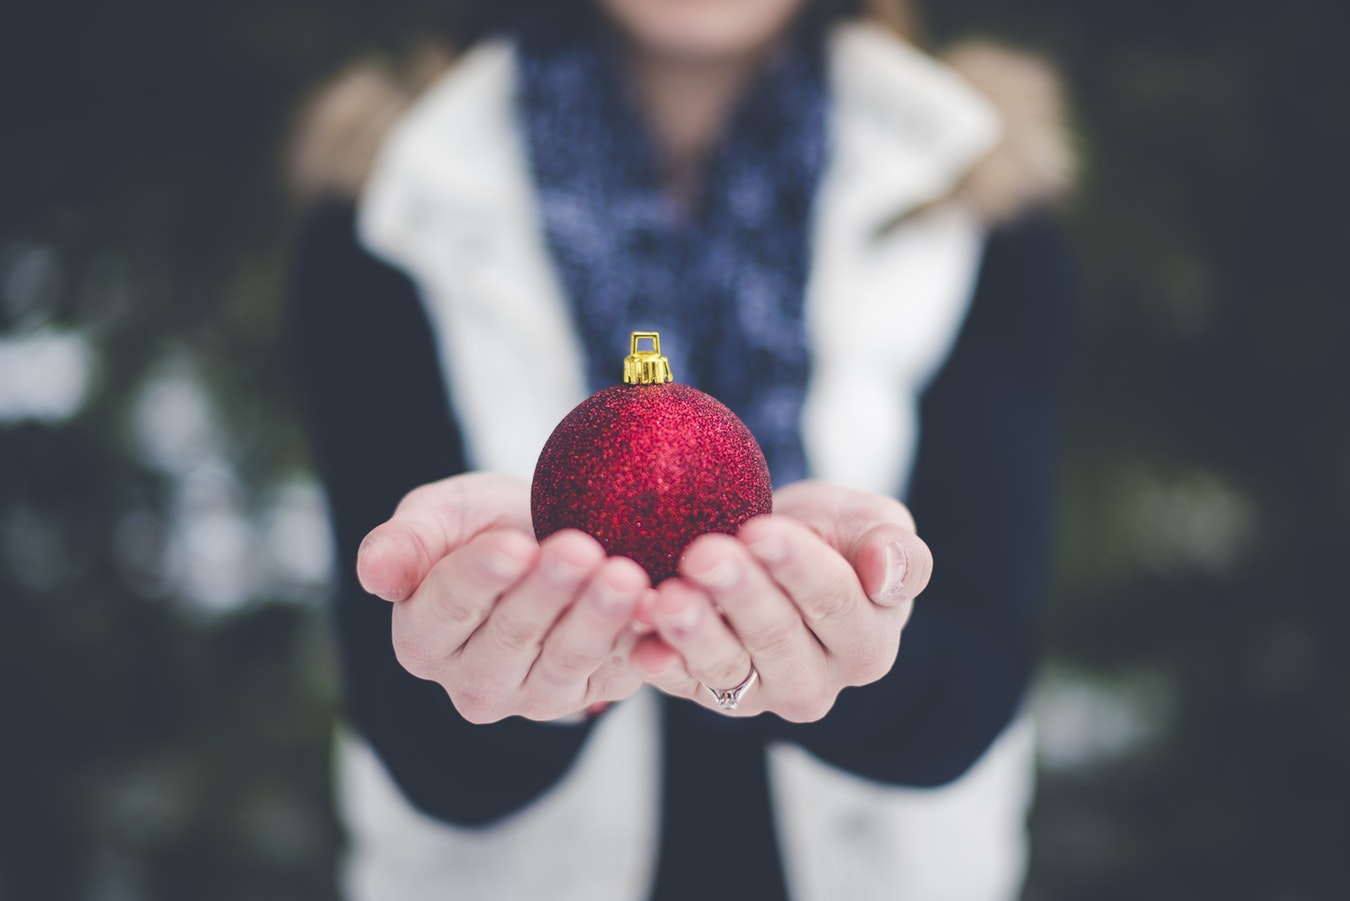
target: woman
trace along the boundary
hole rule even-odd
[[[352,836],[347,888],[354,898],[1003,898],[1017,893],[1030,762],[1026,726],[1012,724],[1032,668],[1036,598],[1045,559],[1055,394],[1070,287],[1063,241],[1039,208],[1064,186],[1068,166],[1055,120],[1054,90],[1034,63],[989,48],[964,53],[965,76],[917,51],[896,32],[904,7],[781,0],[598,0],[593,4],[529,4],[483,34],[380,139],[374,170],[324,156],[335,135],[372,135],[390,115],[385,83],[354,75],[318,103],[299,156],[311,187],[359,181],[357,205],[329,203],[309,216],[297,262],[292,334],[344,568],[337,615],[350,731],[339,742],[342,805]],[[609,384],[631,329],[659,329],[679,379],[710,391],[742,415],[764,447],[778,488],[774,515],[690,546],[677,577],[652,590],[640,569],[574,532],[536,544],[529,530],[527,478],[549,430],[585,394]],[[998,110],[972,80],[1032,108]],[[720,710],[715,694],[736,689],[735,709]],[[920,604],[930,568],[929,545],[941,566]]]

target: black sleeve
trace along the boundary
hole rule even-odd
[[[512,718],[491,726],[471,725],[459,716],[441,686],[411,677],[396,661],[391,642],[391,604],[363,592],[355,576],[356,551],[366,532],[388,518],[401,498],[416,486],[461,472],[465,467],[461,437],[451,414],[434,343],[417,291],[406,276],[368,255],[355,240],[353,208],[342,204],[311,213],[300,234],[293,272],[287,343],[296,373],[315,460],[328,494],[339,561],[336,616],[346,717],[374,748],[410,802],[425,813],[458,824],[485,824],[526,804],[553,785],[571,765],[589,733],[589,726],[556,726]]]
[[[951,355],[921,400],[919,446],[908,499],[920,533],[934,553],[934,574],[929,587],[917,601],[892,672],[875,684],[843,691],[833,711],[817,724],[773,724],[774,736],[795,741],[828,762],[868,778],[902,785],[935,786],[963,775],[1011,720],[1029,683],[1036,655],[1038,599],[1043,590],[1050,551],[1058,410],[1068,332],[1077,293],[1076,273],[1064,234],[1053,219],[1035,215],[994,232],[987,243],[972,305]]]

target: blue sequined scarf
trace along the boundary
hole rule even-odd
[[[774,59],[747,93],[704,165],[700,201],[692,211],[682,210],[662,187],[656,142],[636,107],[616,61],[599,38],[546,48],[522,44],[518,59],[518,104],[545,234],[584,345],[592,391],[616,383],[632,330],[659,330],[676,379],[713,394],[741,417],[761,444],[777,486],[805,477],[808,471],[800,436],[800,420],[810,363],[803,308],[811,255],[811,216],[826,152],[826,86],[820,45],[796,42]]]

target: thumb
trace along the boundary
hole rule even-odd
[[[914,598],[928,585],[934,561],[930,549],[916,534],[913,516],[904,505],[893,498],[810,480],[789,485],[775,494],[774,509],[795,517],[806,523],[842,554],[852,565],[864,590],[873,602],[881,606],[895,606]]]
[[[529,512],[529,487],[519,480],[495,473],[469,473],[420,486],[403,498],[391,519],[372,530],[364,539],[357,553],[357,576],[364,590],[388,601],[399,601],[412,595],[435,564],[482,532],[503,528],[517,529],[533,535]]]
[[[861,534],[846,554],[870,599],[879,606],[890,607],[912,600],[926,588],[931,577],[933,562],[931,550],[916,534],[893,523],[883,523],[874,526]]]
[[[411,595],[421,583],[434,564],[434,559],[421,535],[436,530],[433,523],[421,523],[416,526],[405,520],[393,519],[378,526],[367,535],[358,549],[357,560],[357,574],[361,585],[368,592],[389,601],[399,601]]]

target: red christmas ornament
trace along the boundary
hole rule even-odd
[[[709,532],[733,534],[750,518],[772,511],[772,492],[766,460],[750,432],[734,413],[711,396],[686,385],[672,383],[668,360],[662,356],[657,332],[633,332],[630,355],[624,360],[624,382],[596,393],[572,410],[553,431],[536,463],[531,494],[532,520],[539,541],[564,528],[577,528],[595,537],[610,555],[628,556],[644,567],[654,585],[675,574],[681,553],[694,538]],[[637,349],[642,338],[653,342],[650,352]]]

